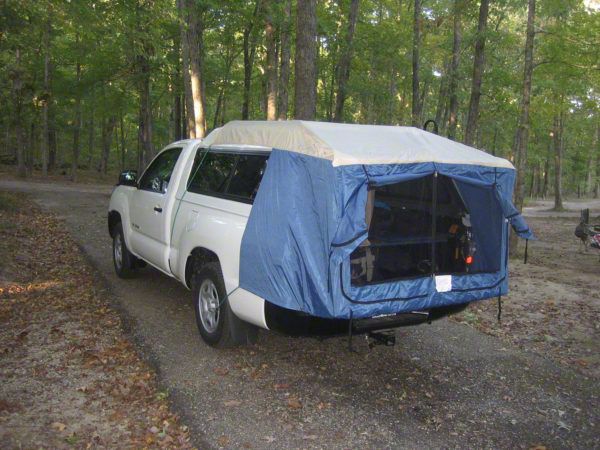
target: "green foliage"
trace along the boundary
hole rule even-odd
[[[105,0],[90,2],[67,0],[4,0],[0,5],[0,155],[11,155],[16,151],[15,118],[19,100],[22,104],[23,137],[35,163],[40,161],[39,147],[41,100],[50,100],[50,128],[57,133],[57,167],[70,161],[75,121],[74,106],[78,97],[82,100],[81,165],[96,167],[100,161],[102,126],[110,117],[123,117],[125,166],[137,166],[138,157],[139,90],[141,62],[146,61],[150,68],[154,147],[159,148],[175,138],[175,97],[183,95],[180,25],[175,0]],[[581,189],[591,169],[595,177],[599,150],[594,137],[600,120],[600,13],[586,8],[582,0],[538,0],[528,160],[529,167],[545,167],[547,158],[552,158],[550,133],[555,114],[565,114],[565,190],[575,192]],[[412,1],[384,0],[361,0],[343,118],[349,122],[409,125],[411,92]],[[266,83],[265,79],[266,53],[264,35],[266,0],[262,0],[259,14],[254,18],[255,1],[194,0],[192,8],[203,24],[202,47],[191,49],[203,55],[202,79],[204,84],[208,127],[240,118],[243,98],[243,31],[253,25],[257,48],[251,74],[250,119],[265,118]],[[514,0],[491,1],[486,37],[485,66],[476,146],[510,159],[523,80],[523,53],[527,12],[525,2]],[[448,109],[448,99],[440,96],[447,79],[452,48],[454,4],[460,2],[462,38],[457,91],[459,105],[457,139],[463,136],[470,91],[479,6],[476,0],[423,0],[423,16],[421,26],[421,87],[424,101],[423,120],[441,115]],[[345,40],[350,0],[318,1],[318,120],[331,120],[336,94],[336,70]],[[51,85],[48,93],[43,90],[44,54],[42,40],[47,23],[51,23]],[[118,119],[109,164],[115,169],[121,166],[120,123]],[[280,38],[285,1],[271,1],[270,13]],[[293,111],[295,1],[292,8],[292,62],[289,111]],[[76,64],[81,64],[81,81],[76,80]],[[222,116],[215,118],[220,97]],[[20,91],[15,91],[15,79],[21,83]]]

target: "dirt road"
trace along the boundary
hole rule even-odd
[[[294,339],[267,332],[261,333],[257,346],[226,351],[209,348],[198,338],[189,293],[181,285],[151,269],[145,269],[137,279],[125,281],[114,276],[105,214],[111,189],[67,187],[0,180],[0,189],[29,191],[39,204],[61,215],[66,225],[106,281],[107,295],[113,295],[131,323],[133,335],[147,358],[156,366],[162,383],[169,392],[174,407],[191,430],[197,446],[205,448],[527,448],[540,444],[552,448],[591,448],[600,446],[600,410],[598,378],[483,333],[472,327],[449,320],[399,331],[396,347],[368,349],[365,341],[357,342],[358,353],[348,353],[343,337],[320,342],[314,339]]]

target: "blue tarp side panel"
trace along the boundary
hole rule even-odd
[[[524,239],[532,240],[536,240],[535,236],[522,216],[512,202],[509,197],[504,196],[498,188],[496,194],[504,215],[509,221],[513,229],[518,236]]]
[[[367,231],[366,218],[365,214],[358,216],[347,213],[354,211],[366,210],[367,190],[368,186],[366,173],[362,166],[352,166],[351,170],[344,170],[342,171],[333,169],[335,179],[330,181],[335,185],[336,204],[341,205],[339,209],[338,223],[331,244],[332,247],[344,247],[356,241],[361,242],[366,237]]]
[[[424,163],[397,165],[360,165],[333,167],[330,161],[287,151],[273,150],[250,215],[242,241],[240,259],[240,286],[279,306],[326,318],[366,317],[468,302],[507,293],[506,253],[508,242],[508,228],[503,220],[507,210],[505,199],[511,197],[515,170],[462,165]],[[452,292],[437,292],[434,279],[429,277],[357,287],[350,284],[350,254],[367,236],[365,213],[368,185],[395,183],[429,175],[435,171],[453,178],[472,216],[472,224],[479,229],[475,235],[481,267],[493,267],[493,272],[453,276]]]
[[[242,239],[240,259],[240,286],[282,307],[306,312],[313,315],[327,317],[331,316],[331,299],[329,293],[329,258],[330,246],[339,216],[335,193],[334,172],[330,161],[286,151],[273,150]]]

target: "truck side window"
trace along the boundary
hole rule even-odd
[[[256,195],[258,188],[266,167],[268,155],[240,155],[234,172],[231,179],[227,193],[248,200],[253,200]]]
[[[242,154],[210,152],[206,154],[202,151],[198,151],[191,173],[193,177],[190,181],[188,188],[190,192],[221,197],[247,203],[252,203],[265,170],[268,154]]]
[[[166,193],[172,172],[178,159],[182,149],[180,148],[173,148],[164,151],[152,162],[143,175],[139,183],[139,189],[152,191],[159,193]]]
[[[190,181],[188,189],[190,192],[207,194],[214,193],[221,194],[225,193],[228,179],[235,164],[236,155],[231,153],[219,153],[209,152],[204,156],[203,152],[198,152],[192,171],[193,179]],[[199,169],[197,165],[203,163]]]

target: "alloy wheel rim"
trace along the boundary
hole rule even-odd
[[[118,269],[122,268],[123,248],[122,243],[122,239],[120,234],[118,234],[115,239],[114,252],[115,263]]]
[[[220,311],[220,305],[218,292],[215,284],[209,279],[205,279],[202,283],[200,287],[198,303],[198,309],[201,321],[203,326],[207,332],[211,333],[215,332],[218,326]]]

